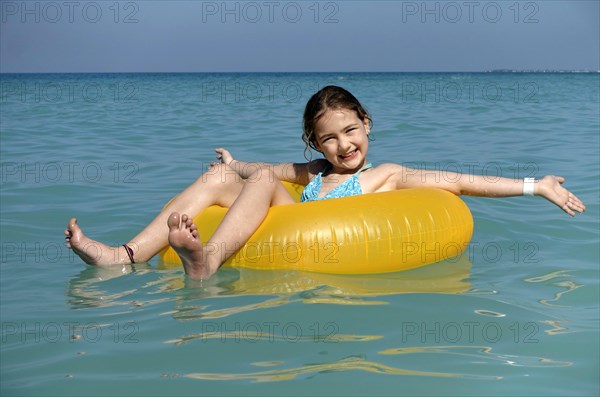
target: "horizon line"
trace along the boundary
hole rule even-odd
[[[244,73],[251,74],[300,74],[304,73],[321,74],[330,74],[334,73],[351,74],[380,73],[387,73],[391,74],[396,73],[411,73],[415,74],[420,73],[511,73],[600,73],[600,69],[510,69],[502,68],[500,69],[483,70],[445,71],[112,71],[108,72],[104,71],[79,71],[75,72],[71,71],[64,72],[60,71],[54,72],[32,72],[28,71],[18,72],[6,72],[0,71],[0,75],[17,74],[240,74]]]

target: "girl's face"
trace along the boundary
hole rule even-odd
[[[315,145],[317,148],[333,166],[335,171],[340,172],[348,171],[355,172],[365,165],[368,148],[369,121],[360,119],[355,111],[346,109],[328,109],[315,125],[315,134],[316,140]]]

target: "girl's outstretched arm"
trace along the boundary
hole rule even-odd
[[[454,173],[431,170],[417,170],[404,167],[400,167],[394,175],[397,189],[412,187],[432,187],[444,189],[458,195],[466,195],[486,197],[507,197],[524,195],[524,180]],[[581,213],[585,211],[585,205],[571,192],[562,186],[565,181],[564,177],[549,175],[533,182],[533,195],[542,196],[556,205],[569,215],[574,216],[576,212]]]
[[[279,163],[279,164],[260,162],[247,162],[236,160],[227,149],[222,148],[215,149],[219,162],[229,166],[242,178],[248,178],[260,168],[269,168],[279,180],[306,185],[310,179],[309,170],[312,171],[315,162],[307,163]],[[213,165],[218,164],[215,162]]]

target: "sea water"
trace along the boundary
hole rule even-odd
[[[599,74],[551,73],[458,73],[438,74],[333,73],[327,74],[74,74],[1,76],[1,395],[599,395]],[[346,87],[362,101],[374,119],[368,159],[375,164],[390,162],[439,171],[442,178],[453,172],[519,178],[557,174],[566,178],[565,185],[588,206],[585,214],[571,218],[545,199],[526,197],[499,199],[463,197],[472,212],[475,225],[472,241],[463,256],[410,271],[384,275],[350,276],[224,268],[208,281],[198,283],[186,278],[181,268],[160,265],[155,258],[148,263],[101,268],[86,265],[65,248],[63,230],[73,215],[90,237],[114,245],[124,243],[146,225],[172,196],[200,176],[215,158],[214,147],[227,147],[236,158],[247,161],[305,162],[301,131],[303,107],[311,94],[328,83]]]

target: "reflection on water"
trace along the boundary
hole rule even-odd
[[[364,371],[390,375],[402,375],[444,377],[458,377],[466,379],[491,380],[502,380],[503,376],[413,370],[384,364],[373,361],[368,361],[362,357],[353,356],[339,360],[321,363],[308,363],[299,367],[277,369],[256,372],[232,374],[224,373],[193,373],[184,375],[189,378],[207,380],[249,380],[255,382],[269,382],[290,380],[302,375],[309,375],[313,376],[332,371]],[[474,372],[479,371],[482,364],[495,364],[519,367],[562,367],[571,366],[572,362],[557,361],[541,357],[505,355],[495,353],[491,347],[485,346],[425,346],[423,347],[397,348],[387,349],[378,353],[382,355],[413,355],[422,354],[442,356],[455,356],[454,365],[461,366],[459,362],[462,357],[462,364],[473,366]],[[439,357],[432,357],[430,361],[434,367],[436,362],[447,362]],[[280,366],[285,364],[281,361],[269,362],[266,366]],[[411,366],[408,362],[405,366]]]
[[[558,305],[554,303],[559,301],[565,294],[572,292],[577,289],[584,286],[568,280],[566,281],[558,282],[553,284],[559,287],[564,287],[565,289],[564,291],[560,291],[555,294],[553,299],[543,299],[538,302],[550,306],[565,306],[563,305]]]
[[[209,380],[250,380],[256,382],[268,382],[289,380],[301,375],[316,374],[328,371],[352,371],[359,370],[391,375],[404,375],[442,377],[457,377],[469,379],[490,380],[501,380],[503,376],[411,370],[383,364],[373,361],[368,361],[361,357],[350,357],[337,361],[314,364],[306,364],[300,367],[248,373],[243,374],[205,373],[194,373],[185,375],[190,378]],[[491,347],[487,346],[422,346],[424,347],[395,348],[379,351],[380,355],[411,355],[422,354],[442,356],[455,356],[454,362],[455,366],[460,366],[461,357],[463,364],[477,366],[484,364],[496,364],[520,367],[562,367],[571,366],[572,362],[557,361],[541,357],[505,355],[495,353]],[[434,363],[439,362],[445,362],[439,357],[432,357],[428,362]],[[283,365],[280,361],[277,365]],[[411,366],[407,362],[406,366]]]
[[[67,294],[70,298],[68,301],[74,309],[94,307],[103,307],[119,305],[125,304],[118,300],[129,295],[135,290],[129,290],[112,293],[101,289],[102,284],[109,280],[114,279],[132,273],[134,269],[131,265],[105,267],[88,266],[76,277],[72,278],[69,282]]]
[[[219,329],[217,333],[215,328],[207,332],[203,332],[189,335],[164,342],[170,344],[180,345],[193,340],[199,340],[204,342],[209,339],[214,339],[229,340],[238,342],[242,339],[254,343],[260,341],[266,341],[270,342],[279,341],[290,342],[290,336],[273,332],[262,332],[262,328],[260,324],[256,324],[256,331],[250,330],[251,326],[246,326],[245,330],[233,330],[229,331]],[[296,335],[293,340],[294,343],[305,342],[317,343],[322,342],[328,343],[351,342],[365,342],[382,339],[383,335],[361,335],[339,334],[335,332],[325,333],[321,334],[317,332],[309,335]]]
[[[194,379],[211,380],[249,380],[253,382],[266,382],[285,381],[290,380],[302,375],[306,375],[311,377],[329,372],[352,371],[363,371],[382,374],[393,375],[429,376],[438,377],[455,377],[484,380],[496,380],[502,378],[493,376],[472,375],[456,373],[434,372],[404,369],[382,364],[377,362],[367,360],[361,357],[354,356],[335,361],[322,363],[309,363],[299,367],[279,369],[241,374],[211,373],[192,373],[184,376]]]
[[[563,288],[565,289],[555,293],[553,299],[540,299],[539,303],[553,307],[565,306],[557,304],[557,303],[565,294],[570,293],[583,286],[569,279],[573,276],[568,271],[562,270],[539,276],[525,279],[526,282],[533,283],[546,283],[552,280],[558,279],[557,281],[553,281],[552,285]]]
[[[425,346],[423,347],[417,347],[401,348],[384,350],[379,354],[413,354],[417,353],[436,354],[459,356],[463,357],[465,362],[470,363],[479,363],[500,362],[507,365],[518,367],[567,367],[573,365],[573,362],[563,361],[556,361],[548,358],[527,356],[522,355],[518,356],[507,354],[499,354],[494,352],[491,346]]]
[[[343,276],[283,270],[262,271],[240,268],[224,268],[209,280],[198,282],[185,277],[181,268],[152,268],[146,264],[105,268],[88,267],[70,281],[68,287],[69,302],[74,309],[118,307],[118,311],[165,302],[168,309],[160,305],[158,314],[167,315],[177,322],[233,317],[245,313],[255,313],[259,324],[261,316],[256,312],[295,304],[366,305],[385,305],[390,301],[387,297],[402,294],[430,293],[439,294],[471,294],[473,290],[469,282],[471,263],[465,259],[454,263],[447,261],[404,272],[388,274]],[[167,375],[202,380],[273,382],[320,376],[329,372],[361,371],[386,375],[471,379],[485,381],[499,381],[507,376],[505,367],[546,368],[572,366],[571,362],[554,360],[534,355],[497,354],[491,346],[407,346],[386,348],[384,344],[374,357],[352,356],[320,362],[295,363],[280,360],[262,361],[247,364],[258,370],[234,373],[202,372]],[[233,328],[213,332],[205,323],[200,333],[197,327],[185,328],[179,336],[165,331],[162,340],[163,344],[178,346],[196,342],[236,341],[243,336],[245,341],[286,344],[291,336],[248,326],[241,331]],[[326,342],[366,344],[386,340],[387,331],[370,333],[321,332],[317,334],[306,333],[299,335],[293,342],[310,344],[316,342],[315,338],[325,338]],[[526,279],[529,283],[548,283],[567,290],[555,292],[554,299],[544,302],[556,302],[566,293],[578,288],[565,271]],[[553,328],[545,333],[551,335],[570,332],[557,321],[544,321]],[[506,313],[485,309],[474,309],[476,314],[494,318],[506,317]]]
[[[277,369],[266,371],[233,374],[223,373],[192,373],[184,376],[189,378],[207,380],[249,380],[255,382],[269,382],[290,380],[302,375],[315,375],[331,371],[365,371],[391,375],[402,375],[444,377],[458,377],[466,379],[491,380],[502,380],[503,376],[413,370],[387,365],[373,361],[368,361],[361,357],[349,357],[340,360],[316,364],[308,363],[300,367]],[[422,347],[398,348],[388,349],[378,353],[384,355],[412,355],[421,354],[449,356],[455,356],[454,365],[461,366],[455,357],[462,358],[463,364],[470,365],[479,370],[482,364],[496,364],[520,367],[562,367],[571,366],[572,362],[557,361],[541,357],[507,355],[494,353],[492,348],[487,346],[426,346]],[[429,362],[433,363],[446,361],[433,357]],[[285,364],[280,361],[268,364],[271,366],[279,366]]]
[[[477,314],[486,316],[495,317],[499,318],[506,317],[506,314],[484,309],[478,309],[474,311]]]
[[[463,255],[459,261],[446,261],[416,269],[395,273],[367,275],[334,275],[286,270],[271,270],[265,271],[240,268],[225,267],[209,280],[197,281],[186,278],[180,267],[151,269],[147,264],[107,267],[87,267],[77,276],[70,280],[67,291],[68,301],[74,309],[130,305],[139,306],[171,300],[175,301],[175,307],[167,313],[180,320],[225,317],[245,312],[281,306],[291,303],[300,302],[308,304],[325,303],[339,305],[375,305],[388,304],[386,300],[374,298],[390,295],[410,293],[431,293],[454,294],[467,292],[471,286],[467,280],[471,264]],[[212,309],[210,303],[212,299],[226,296],[265,296],[262,301]],[[163,296],[149,300],[150,296]]]
[[[543,331],[549,335],[556,335],[577,332],[562,325],[563,321],[553,320],[545,320],[541,321],[541,322],[549,325],[553,327],[553,328]]]
[[[465,292],[470,288],[470,284],[465,280],[469,275],[471,263],[464,258],[454,263],[446,261],[412,270],[394,273],[365,275],[334,275],[293,271],[259,271],[247,269],[239,269],[240,277],[234,284],[234,289],[237,293],[250,294],[302,294],[303,299],[309,303],[316,299],[331,298],[345,298],[372,297],[408,293],[442,293],[453,294]]]
[[[569,362],[557,361],[541,357],[507,355],[493,352],[493,348],[488,346],[427,346],[423,347],[397,348],[381,351],[380,354],[389,355],[400,355],[420,353],[451,355],[464,357],[466,362],[479,363],[484,363],[499,362],[499,363],[513,366],[534,367],[561,367],[570,366],[574,363]]]
[[[364,371],[390,375],[402,375],[440,377],[456,377],[464,379],[491,380],[501,380],[504,376],[494,375],[488,375],[414,370],[380,363],[375,361],[367,361],[364,357],[351,356],[343,359],[321,363],[308,363],[298,367],[275,369],[264,371],[244,373],[192,373],[184,376],[188,378],[206,380],[249,380],[253,382],[264,382],[287,381],[303,375],[311,377],[331,371]],[[489,370],[497,369],[493,365],[506,365],[516,367],[565,367],[573,365],[573,363],[564,361],[558,361],[542,357],[509,355],[495,353],[492,347],[486,346],[422,346],[424,347],[394,348],[380,351],[379,354],[387,356],[410,356],[423,354],[435,356],[428,360],[434,368],[438,362],[448,362],[440,356],[454,356],[453,362],[456,367],[472,366],[474,372],[481,372],[481,365],[490,366]],[[264,363],[253,363],[258,366],[284,366],[283,360]],[[403,365],[409,368],[412,357],[407,357],[408,362]]]
[[[152,268],[146,264],[105,268],[88,267],[70,281],[68,288],[69,303],[76,309],[118,307],[120,311],[158,303],[167,303],[169,310],[159,306],[159,314],[167,315],[177,321],[195,321],[236,316],[240,314],[281,307],[292,304],[365,305],[383,305],[389,303],[388,296],[421,293],[453,294],[474,293],[469,282],[471,263],[465,259],[454,262],[447,261],[404,272],[372,275],[333,275],[284,270],[261,271],[242,268],[223,268],[211,279],[199,282],[186,278],[181,268]],[[170,376],[207,380],[245,380],[253,382],[270,382],[291,380],[302,376],[311,377],[333,371],[365,371],[379,374],[442,377],[457,377],[463,379],[502,380],[504,372],[493,365],[506,365],[516,367],[565,367],[573,364],[536,356],[496,354],[490,346],[403,346],[379,351],[379,359],[368,360],[361,356],[352,356],[337,360],[288,366],[287,362],[276,360],[248,364],[268,369],[243,373],[194,373]],[[366,343],[385,339],[386,332],[374,334],[324,332],[299,335],[293,342],[305,343],[316,342],[315,338],[323,338],[326,342],[349,343]],[[204,325],[201,332],[192,332],[173,337],[168,332],[162,343],[178,346],[191,342],[221,339],[234,341],[241,337],[239,330],[233,329],[217,332]],[[557,272],[525,280],[529,282],[552,282],[559,287],[565,287],[568,291],[556,292],[554,301],[558,301],[563,294],[578,287],[567,278],[569,273]],[[243,329],[244,340],[280,343],[289,342],[290,336],[248,327]],[[507,314],[485,309],[476,309],[475,314],[498,318]],[[546,322],[554,328],[546,333],[553,335],[570,331],[556,322]],[[415,355],[429,355],[426,368],[415,368]],[[453,361],[453,368],[462,368],[458,372],[448,371],[446,366],[437,364]]]

